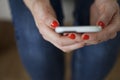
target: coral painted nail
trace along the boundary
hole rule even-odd
[[[55,29],[58,25],[59,27],[59,23],[57,21],[53,21],[51,24],[51,26]]]
[[[76,38],[75,34],[71,33],[73,34],[69,34],[68,37],[71,39],[75,39]]]
[[[101,21],[99,21],[98,24],[100,26],[103,28],[105,27],[105,24]]]
[[[89,39],[89,35],[83,35],[82,38],[84,40],[88,40]]]

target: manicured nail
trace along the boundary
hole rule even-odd
[[[68,37],[71,39],[75,39],[76,38],[75,34],[71,33],[73,34],[69,34]]]
[[[100,26],[103,28],[105,27],[105,24],[101,21],[99,21],[98,24]]]
[[[59,25],[57,21],[53,21],[51,24],[51,25],[54,29],[59,26]]]
[[[84,40],[88,40],[89,39],[89,35],[83,35],[82,38]]]

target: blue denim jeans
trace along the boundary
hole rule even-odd
[[[9,0],[13,21],[15,32],[17,45],[18,47],[20,57],[23,64],[26,70],[29,74],[32,80],[63,80],[64,78],[64,56],[63,52],[50,43],[44,40],[40,33],[39,32],[36,26],[32,15],[31,14],[31,13],[25,5],[22,0]],[[75,50],[72,55],[72,59],[71,66],[72,74],[71,79],[74,80],[104,80],[104,79],[110,71],[115,63],[118,51],[118,49],[120,42],[120,34],[118,33],[117,37],[113,39],[96,45],[88,46]],[[75,12],[74,10],[75,25],[89,25],[89,8],[90,6],[93,2],[93,0],[75,0]],[[57,15],[57,19],[58,19],[61,25],[63,25],[63,14],[60,0],[51,0],[51,4],[53,7]]]

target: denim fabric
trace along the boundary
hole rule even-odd
[[[14,28],[15,30],[16,39],[20,56],[22,62],[26,70],[29,74],[32,79],[33,80],[63,80],[64,70],[64,57],[63,52],[58,49],[50,43],[44,40],[38,30],[36,26],[32,16],[30,12],[24,4],[22,0],[9,0],[10,2],[11,12],[13,16],[13,22],[15,26]],[[58,16],[59,22],[62,22],[62,14],[57,12],[59,11],[57,9],[56,12]],[[57,0],[57,6],[61,6],[60,5],[58,1],[60,0]],[[55,8],[55,4],[53,4],[54,9]],[[62,7],[58,7],[60,11],[61,8]]]
[[[10,4],[11,11],[14,25],[16,40],[19,52],[20,57],[23,64],[26,70],[29,74],[32,79],[33,80],[63,80],[64,76],[64,57],[63,52],[54,46],[50,43],[44,40],[38,30],[33,19],[33,17],[28,9],[25,5],[22,0],[9,0]],[[72,70],[72,80],[104,80],[104,79],[110,71],[114,64],[116,60],[119,43],[118,41],[120,40],[120,36],[118,33],[118,36],[114,39],[104,42],[100,44],[89,46],[84,47],[80,49],[75,50],[72,56],[71,68]],[[89,8],[93,1],[94,0],[82,0],[84,1],[79,0],[75,0],[75,9],[74,13],[75,21],[75,25],[89,25]],[[51,3],[57,15],[57,19],[58,19],[61,25],[63,25],[63,14],[61,5],[60,0],[51,0]],[[82,14],[82,18],[81,16]]]
[[[104,79],[108,74],[114,65],[115,62],[118,54],[118,51],[120,43],[119,41],[120,39],[120,33],[118,33],[117,37],[115,39],[109,40],[107,41],[96,45],[88,46],[85,47],[74,51],[74,54],[72,56],[72,61],[71,65],[72,71],[72,80],[104,80]],[[93,0],[75,0],[76,5],[75,6],[74,16],[75,18],[75,25],[89,25],[89,17],[90,7],[93,2]],[[119,2],[120,4],[120,1]],[[80,4],[81,3],[83,4]]]

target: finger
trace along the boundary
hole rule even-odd
[[[98,36],[97,35],[99,34],[95,33],[85,33],[82,35],[82,39],[86,42],[84,43],[91,44],[97,44],[98,42]]]
[[[52,29],[44,25],[42,25],[40,26],[45,27],[39,30],[43,36],[45,40],[50,41],[48,42],[52,42],[51,43],[56,45],[57,44],[61,46],[71,45],[76,43],[77,42],[81,40],[81,37],[79,35],[75,34],[76,36],[76,38],[75,39],[71,39],[67,36],[63,36],[57,33]]]
[[[65,52],[69,52],[83,47],[85,46],[85,43],[83,42],[78,42],[80,43],[76,43],[72,45],[66,46],[65,46],[61,48],[60,49]]]
[[[99,10],[97,8],[95,4],[94,3],[91,7],[90,12],[90,23],[91,25],[95,25],[97,22],[99,14]]]
[[[50,7],[46,10],[48,11],[45,11],[46,15],[44,13],[44,17],[45,17],[43,21],[45,22],[47,26],[52,27],[50,28],[54,29],[59,26],[59,22],[58,21],[55,13],[53,8],[51,7]],[[50,6],[52,5],[48,5]]]
[[[117,33],[118,30],[119,32],[120,28],[120,23],[119,25],[120,19],[120,14],[118,10],[116,10],[117,12],[116,11],[114,15],[112,12],[113,15],[111,19],[113,20],[110,20],[110,22],[107,27],[100,32],[98,33],[93,33],[89,34],[91,33],[85,34],[91,37],[90,38],[90,39],[85,41],[90,44],[96,44],[107,40],[112,39],[115,37],[116,37]]]
[[[49,14],[48,16],[44,17],[43,21],[45,24],[53,29],[54,29],[59,26],[59,22],[58,21],[54,16]]]
[[[97,25],[104,27],[103,28],[109,24],[112,19],[112,18],[116,12],[116,9],[112,8],[111,10],[111,7],[107,6],[104,6],[100,9],[99,13],[100,11],[100,16],[97,22]]]
[[[84,33],[86,34],[82,35],[83,38],[84,35],[88,35],[89,36],[89,40],[86,40],[86,43],[89,44],[97,44],[107,40],[115,38],[117,34],[117,31],[120,30],[120,26],[119,22],[120,22],[119,14],[116,14],[109,25],[102,30],[101,32],[97,33]]]
[[[58,38],[56,38],[60,40],[60,42],[57,42],[60,46],[65,46],[72,45],[79,42],[84,41],[81,39],[81,35],[76,33],[70,33],[66,36],[61,36]],[[59,43],[60,43],[61,44],[59,44]]]
[[[115,37],[116,35],[116,31],[112,31],[108,28],[109,29],[105,28],[104,30],[98,33],[89,33],[87,34],[87,33],[82,36],[86,35],[90,36],[89,37],[89,40],[85,40],[85,43],[90,44],[96,44],[100,43],[104,41],[106,41]],[[113,26],[112,25],[112,27],[113,27]]]
[[[53,29],[55,29],[58,25],[59,27],[59,23],[56,17],[56,15],[54,11],[51,7],[51,6],[50,4],[48,8],[47,9],[46,6],[44,5],[40,3],[40,5],[41,5],[45,6],[45,7],[43,7],[37,5],[36,4],[35,9],[33,13],[36,20],[40,20],[38,21],[42,24],[45,23],[45,24]]]
[[[81,34],[75,33],[70,33],[66,34],[63,35],[65,35],[69,38],[75,40],[77,41],[75,42],[81,42],[82,41],[81,36]]]

